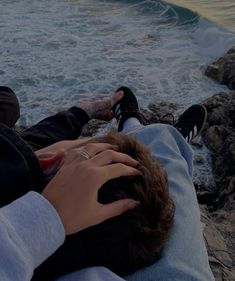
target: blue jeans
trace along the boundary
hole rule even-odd
[[[194,187],[192,180],[192,151],[190,147],[179,132],[172,126],[160,124],[156,124],[145,127],[141,126],[130,133],[137,139],[148,147],[151,151],[154,157],[161,162],[164,166],[168,176],[169,188],[176,207],[174,220],[174,224],[171,236],[163,252],[162,258],[150,267],[143,268],[132,274],[124,278],[128,281],[187,281],[210,281],[214,280],[209,264],[207,252],[203,238],[199,208]],[[94,267],[75,272],[57,279],[60,281],[117,281],[124,280],[105,268],[99,267]]]

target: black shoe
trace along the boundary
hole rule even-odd
[[[140,123],[145,125],[149,123],[148,122],[146,118],[139,112],[139,108],[137,100],[135,96],[131,90],[127,87],[121,87],[116,91],[123,91],[124,95],[119,102],[115,104],[112,108],[115,117],[118,123],[118,132],[122,131],[124,123],[127,119],[132,117],[137,118],[140,122]]]
[[[205,107],[201,105],[197,104],[190,106],[180,117],[174,126],[184,137],[189,143],[197,136],[198,136],[203,129],[207,118],[207,111]]]

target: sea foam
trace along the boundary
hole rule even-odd
[[[203,72],[207,64],[222,54],[235,43],[235,38],[234,34],[207,20],[195,12],[159,1],[100,1],[93,0],[67,1],[62,0],[40,1],[35,0],[9,1],[3,0],[0,4],[0,35],[1,39],[0,52],[0,83],[12,87],[19,97],[21,104],[21,114],[20,125],[31,125],[43,118],[58,111],[58,109],[78,105],[81,99],[107,96],[114,92],[117,87],[125,85],[133,89],[141,106],[146,106],[151,102],[163,100],[179,103],[182,109],[193,103],[199,102],[218,91],[227,89],[204,76]]]

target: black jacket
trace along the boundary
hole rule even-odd
[[[39,162],[32,149],[16,132],[1,123],[0,124],[0,207],[10,203],[17,198],[23,195],[31,190],[41,192],[46,183],[45,178],[41,169]]]

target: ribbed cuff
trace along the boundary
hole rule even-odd
[[[38,193],[34,192],[30,192],[0,210],[1,212],[13,227],[18,236],[22,240],[26,250],[29,253],[35,269],[39,265],[51,255],[63,244],[65,237],[65,232],[61,221],[54,207],[42,196]]]

